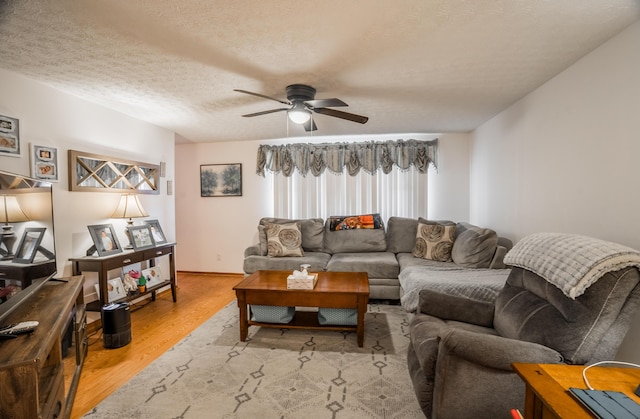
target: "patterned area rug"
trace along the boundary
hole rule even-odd
[[[239,342],[238,309],[235,301],[223,309],[84,416],[88,419],[107,418],[315,418],[423,418],[411,385],[406,360],[409,314],[399,306],[370,304],[365,319],[365,339],[363,349],[357,346],[355,332],[311,331],[250,327],[247,342]]]

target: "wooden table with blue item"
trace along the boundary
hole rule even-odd
[[[583,377],[584,365],[548,364],[534,364],[514,363],[513,367],[517,374],[522,378],[526,385],[524,419],[555,419],[559,418],[576,419],[590,419],[595,417],[569,392],[569,388],[588,389]],[[605,366],[595,366],[588,369],[586,373],[589,383],[595,390],[603,390],[621,392],[636,403],[640,403],[640,397],[634,393],[640,384],[640,369],[636,368]]]
[[[357,332],[357,342],[359,347],[363,347],[364,339],[364,316],[366,312],[369,298],[369,287],[368,276],[366,272],[318,272],[318,278],[315,287],[311,290],[287,288],[287,278],[291,272],[287,271],[256,271],[234,286],[238,302],[240,318],[240,340],[245,341],[248,334],[248,329],[250,325],[275,328],[353,331]],[[285,324],[281,324],[252,321],[249,312],[249,305],[308,307],[357,309],[357,325],[324,325],[319,322],[317,312],[301,311],[296,311],[291,321]]]

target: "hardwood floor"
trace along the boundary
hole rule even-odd
[[[71,418],[80,418],[158,357],[235,298],[232,287],[243,279],[243,274],[219,274],[178,272],[177,281],[178,287],[177,302],[173,303],[170,290],[158,295],[155,302],[148,300],[131,306],[132,341],[124,347],[115,349],[104,349],[101,329],[90,335],[88,356],[85,361],[74,404]]]

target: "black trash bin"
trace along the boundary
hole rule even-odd
[[[105,348],[118,348],[127,345],[131,340],[131,324],[129,304],[126,301],[121,303],[113,303],[102,307],[101,314],[103,333],[103,343]]]

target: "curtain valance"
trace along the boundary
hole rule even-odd
[[[320,176],[326,169],[334,173],[342,173],[344,169],[350,176],[355,176],[361,169],[370,174],[375,174],[379,168],[385,174],[390,173],[394,165],[403,170],[408,170],[412,165],[421,173],[426,173],[430,164],[437,168],[437,139],[428,141],[404,140],[377,142],[333,143],[326,143],[314,144],[306,143],[279,145],[260,145],[258,149],[256,173],[264,177],[265,170],[275,173],[281,173],[289,178],[296,168],[302,176],[306,176],[309,172],[314,176]]]

